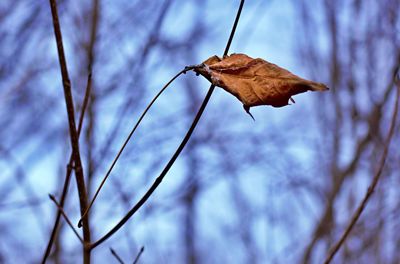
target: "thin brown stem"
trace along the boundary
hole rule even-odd
[[[156,179],[152,185],[148,190],[142,197],[124,217],[107,233],[101,238],[97,241],[90,246],[91,250],[101,244],[114,234],[140,209],[160,184],[182,151],[189,140],[203,113],[208,103],[215,88],[215,86],[211,85],[193,121],[184,138],[171,158],[160,174]],[[232,28],[231,33],[224,52],[224,57],[228,54],[230,45],[231,43],[239,21],[240,16],[245,0],[241,0],[234,23]]]
[[[54,195],[50,194],[49,193],[49,198],[54,202],[58,209],[58,210],[62,215],[66,221],[67,223],[75,234],[79,240],[83,243],[83,240],[79,234],[75,229],[72,223],[69,219],[64,210],[61,206],[57,201]]]
[[[325,264],[329,264],[333,259],[335,255],[339,250],[344,243],[350,233],[360,217],[373,193],[381,177],[382,173],[388,153],[390,145],[394,132],[398,113],[400,93],[400,82],[395,75],[394,80],[397,89],[397,93],[395,101],[395,104],[391,120],[389,131],[385,141],[383,152],[378,166],[372,181],[363,199],[358,207],[354,213],[347,227],[340,238],[337,242],[331,249],[328,254],[324,262]],[[400,65],[395,74],[399,75]]]
[[[86,190],[79,147],[78,135],[76,129],[74,110],[74,106],[71,88],[71,83],[69,77],[64,51],[61,30],[58,15],[56,0],[49,0],[51,9],[54,31],[57,45],[58,55],[61,72],[64,93],[64,97],[67,109],[70,138],[75,168],[75,174],[77,183],[80,205],[81,216],[87,208],[87,192]],[[90,245],[90,229],[88,216],[83,219],[83,234],[84,242],[83,253],[84,263],[90,264],[90,248],[85,245]]]

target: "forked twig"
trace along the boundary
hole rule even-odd
[[[384,149],[378,166],[376,172],[370,185],[363,199],[358,207],[354,213],[347,227],[340,238],[337,242],[331,249],[328,254],[324,262],[325,264],[329,264],[344,243],[353,228],[357,222],[366,206],[376,187],[381,177],[382,173],[388,153],[390,144],[394,133],[398,113],[400,93],[400,82],[399,78],[400,70],[400,64],[395,71],[394,76],[394,82],[397,88],[395,103],[390,125],[389,131],[385,141]]]
[[[107,233],[102,237],[91,245],[90,250],[96,247],[102,243],[110,237],[122,227],[130,218],[134,214],[139,210],[157,188],[160,184],[167,173],[174,163],[189,140],[208,103],[215,88],[215,86],[211,85],[193,121],[184,138],[171,158],[160,174],[156,179],[152,185],[148,190],[142,197],[124,217]],[[238,24],[240,16],[245,0],[241,0],[237,13],[224,53],[224,57],[228,54],[230,46]]]
[[[115,257],[120,264],[124,264],[124,261],[122,259],[113,248],[110,247],[111,254]]]
[[[58,209],[58,210],[62,215],[66,221],[67,223],[78,238],[81,242],[82,244],[83,242],[83,240],[79,234],[75,229],[72,223],[69,219],[64,210],[58,202],[57,203],[55,196],[51,194],[49,194],[49,198],[54,202]]]

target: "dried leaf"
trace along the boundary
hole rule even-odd
[[[276,65],[259,58],[254,59],[244,54],[233,54],[222,59],[216,56],[211,57],[194,69],[195,72],[202,75],[215,85],[222,88],[236,97],[242,102],[245,110],[249,113],[249,108],[254,106],[265,105],[270,105],[274,107],[282,107],[288,105],[289,100],[294,101],[291,96],[308,91],[323,91],[328,90],[327,86],[323,84],[303,79]]]

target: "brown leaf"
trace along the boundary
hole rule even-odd
[[[294,102],[291,96],[308,91],[323,91],[328,90],[328,87],[321,83],[314,82],[303,79],[276,65],[259,58],[254,59],[244,54],[233,54],[222,59],[216,56],[212,56],[201,64],[201,66],[194,69],[195,72],[202,75],[215,85],[222,88],[236,97],[242,102],[245,109],[249,114],[249,107],[264,105],[270,105],[274,107],[282,107],[288,105],[289,98]]]

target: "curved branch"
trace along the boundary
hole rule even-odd
[[[198,66],[187,66],[181,71],[177,74],[160,90],[148,105],[132,129],[113,161],[110,167],[103,178],[103,179],[100,184],[96,191],[94,196],[91,201],[89,205],[82,216],[81,217],[78,223],[78,227],[82,227],[82,219],[87,215],[91,208],[99,193],[113,169],[119,158],[130,140],[137,128],[140,124],[144,117],[155,102],[158,98],[174,80],[182,74],[184,74],[188,71]]]
[[[208,103],[215,88],[215,86],[211,85],[202,103],[202,104],[184,138],[173,155],[168,163],[149,189],[143,196],[134,206],[110,231],[97,241],[93,243],[90,247],[91,250],[96,247],[102,243],[114,234],[139,210],[157,188],[160,184],[167,173],[174,163],[189,140]],[[245,0],[241,0],[234,23],[223,55],[224,57],[228,54],[230,46],[236,30],[240,17]]]

